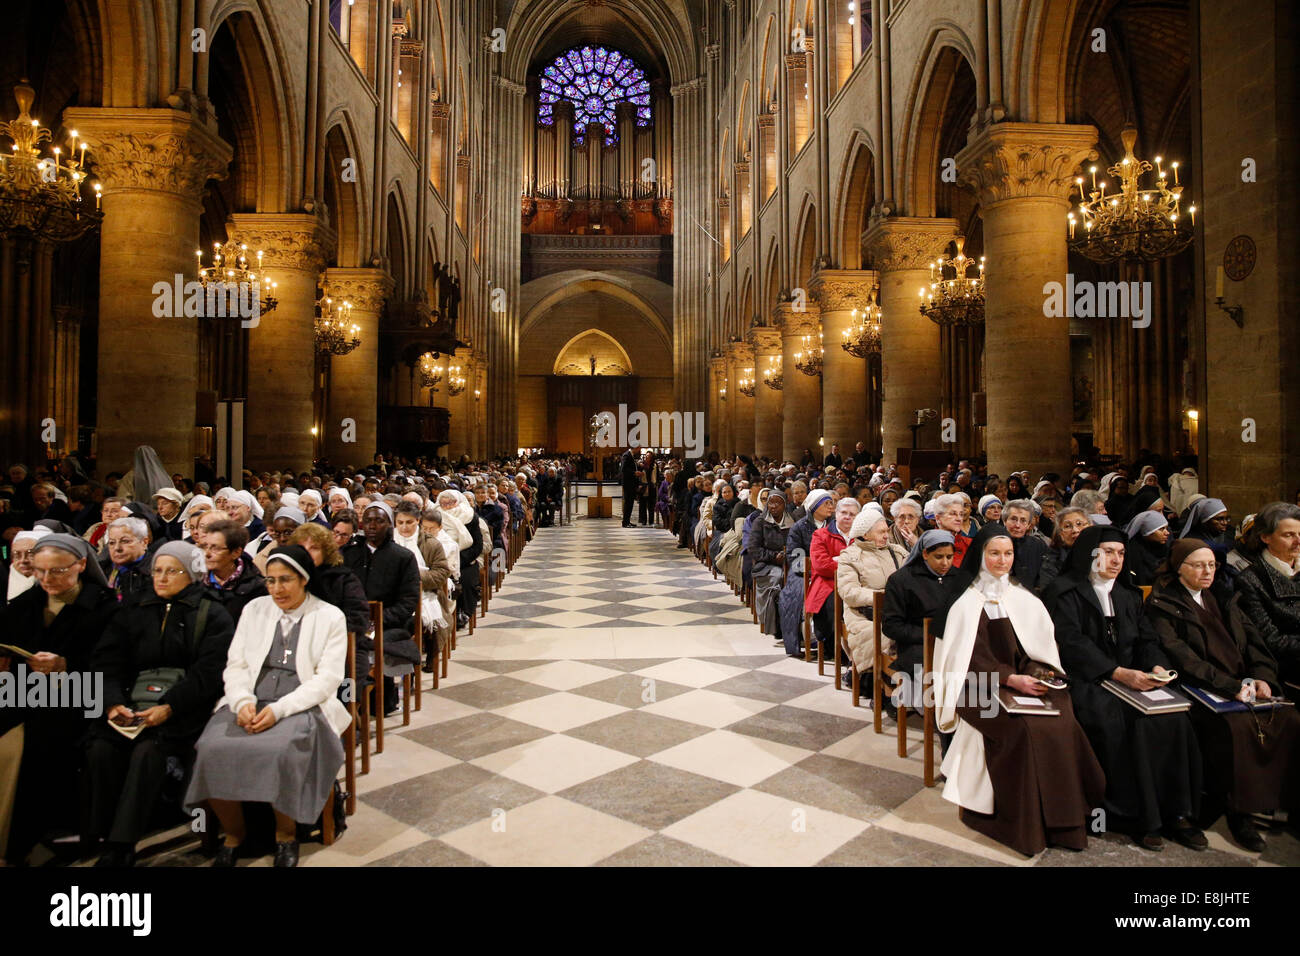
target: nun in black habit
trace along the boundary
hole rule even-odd
[[[1065,568],[1042,596],[1052,617],[1062,664],[1070,675],[1070,691],[1076,719],[1084,729],[1107,778],[1105,808],[1147,850],[1163,849],[1162,829],[1181,844],[1197,851],[1209,847],[1204,835],[1192,822],[1200,810],[1201,758],[1194,730],[1187,712],[1145,715],[1104,688],[1101,681],[1109,679],[1137,691],[1156,691],[1162,684],[1146,675],[1166,672],[1171,666],[1142,610],[1142,595],[1124,568],[1126,535],[1115,527],[1095,526],[1082,531],[1070,551]]]

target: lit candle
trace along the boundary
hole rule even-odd
[[[1224,270],[1222,266],[1218,266],[1216,273],[1216,285],[1215,287],[1217,300],[1222,300],[1224,296]]]
[[[1176,186],[1179,182],[1179,176],[1178,172],[1179,164],[1175,161],[1172,166],[1174,172],[1175,182]]]
[[[1196,208],[1194,204],[1189,207],[1189,213],[1192,227],[1194,227],[1195,223],[1195,216]]]

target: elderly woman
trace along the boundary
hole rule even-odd
[[[728,531],[732,530],[731,513],[740,501],[731,483],[724,482],[719,491],[718,499],[712,510],[712,526],[713,532],[709,547],[710,558],[716,563],[718,554],[725,536]]]
[[[889,532],[889,541],[899,546],[906,552],[910,552],[921,534],[920,525],[922,514],[922,505],[915,497],[900,497],[888,506],[888,513],[893,519]],[[882,503],[882,511],[886,507]]]
[[[806,514],[803,518],[796,520],[789,530],[785,547],[787,570],[786,580],[778,600],[782,632],[787,654],[793,656],[801,654],[804,595],[804,576],[814,534],[832,520],[835,510],[835,506],[831,493],[823,489],[814,489],[805,499]]]
[[[1184,684],[1248,706],[1222,713],[1195,705],[1190,714],[1200,742],[1205,774],[1205,794],[1211,808],[1202,817],[1211,820],[1226,806],[1229,828],[1235,840],[1248,851],[1261,852],[1266,844],[1249,814],[1283,808],[1294,814],[1300,810],[1300,715],[1290,706],[1258,711],[1251,704],[1269,702],[1282,691],[1276,660],[1240,605],[1239,594],[1220,602],[1211,590],[1218,562],[1206,541],[1183,537],[1175,544],[1145,607],[1161,645]]]
[[[421,507],[412,501],[402,501],[395,510],[393,540],[415,556],[421,585],[422,610],[421,621],[423,631],[437,636],[425,648],[426,660],[423,667],[426,672],[432,672],[443,642],[450,639],[450,623],[445,615],[442,599],[447,593],[447,585],[451,572],[446,555],[440,541],[420,528]]]
[[[786,562],[788,533],[794,522],[787,512],[785,494],[778,490],[772,490],[766,497],[765,510],[752,527],[747,553],[752,561],[751,574],[755,587],[755,605],[761,631],[775,638],[778,643],[783,643],[778,602]]]
[[[31,849],[54,825],[76,828],[77,771],[80,765],[79,741],[86,729],[86,711],[94,704],[90,697],[92,652],[119,605],[86,541],[74,535],[54,533],[43,536],[31,549],[32,575],[40,586],[25,591],[0,610],[0,634],[33,656],[22,661],[0,655],[0,672],[24,666],[29,684],[35,676],[66,675],[64,687],[82,687],[82,700],[49,701],[56,706],[29,708],[24,705],[0,707],[0,862],[22,863]]]
[[[369,604],[362,582],[352,570],[345,565],[333,533],[314,523],[308,522],[295,530],[288,543],[301,546],[306,550],[316,567],[309,588],[314,595],[344,612],[348,631],[355,635],[355,671],[358,688],[356,699],[361,699],[359,695],[367,691],[373,682],[369,678],[370,655],[374,643],[366,636],[371,622]]]
[[[328,495],[328,510],[331,523],[336,515],[345,510],[350,510],[353,506],[351,494],[346,488],[340,487],[330,488]]]
[[[1105,771],[1107,783],[1106,808],[1143,848],[1157,852],[1163,848],[1162,829],[1183,845],[1195,850],[1207,850],[1208,841],[1192,821],[1199,811],[1202,761],[1191,722],[1186,713],[1145,715],[1101,685],[1107,679],[1138,692],[1157,690],[1162,682],[1149,675],[1166,674],[1169,663],[1142,611],[1142,594],[1123,572],[1127,539],[1123,532],[1113,527],[1091,527],[1082,531],[1071,549],[1067,565],[1042,598],[1052,614],[1061,661],[1071,676],[1070,691],[1075,713]]]
[[[1061,509],[1057,514],[1054,532],[1047,550],[1043,556],[1039,571],[1037,584],[1040,592],[1044,591],[1065,565],[1070,549],[1080,533],[1091,525],[1086,511],[1080,507],[1071,506]]]
[[[345,676],[346,626],[345,613],[310,593],[309,586],[316,569],[310,554],[299,545],[274,548],[268,563],[267,594],[246,606],[231,643],[223,678],[225,692],[196,745],[197,757],[185,803],[192,808],[208,800],[225,832],[213,866],[233,866],[246,837],[242,801],[270,803],[276,819],[276,867],[297,866],[296,823],[311,824],[318,818],[345,758],[339,736],[349,724],[348,714],[335,695]]]
[[[1300,541],[1300,507],[1284,502],[1272,502],[1260,509],[1246,537],[1247,550],[1255,556],[1253,562],[1236,576],[1236,586],[1242,608],[1279,664],[1281,678],[1292,683],[1300,683]]]
[[[849,532],[850,544],[841,551],[837,559],[836,588],[843,602],[847,646],[856,673],[863,674],[873,669],[875,648],[872,604],[874,592],[883,591],[889,578],[906,560],[909,552],[889,540],[888,522],[878,508],[868,506],[855,517]]]
[[[1044,540],[1031,532],[1037,526],[1037,516],[1032,502],[1027,499],[1015,499],[1007,503],[1003,509],[1002,523],[1013,540],[1016,557],[1012,573],[1018,582],[1031,590],[1037,590],[1042,565],[1049,546]]]
[[[978,505],[978,514],[981,527],[985,524],[992,523],[1000,523],[1002,518],[1003,502],[997,495],[987,494],[980,498]]]
[[[223,509],[236,521],[248,529],[250,540],[255,540],[266,530],[262,519],[264,512],[262,505],[247,491],[240,490],[231,493],[225,497],[225,505]]]
[[[300,493],[298,506],[307,520],[325,527],[328,527],[328,522],[323,512],[323,501],[321,493],[313,488]]]
[[[693,530],[695,550],[698,555],[703,556],[703,549],[706,536],[712,528],[712,518],[717,502],[721,500],[721,491],[727,484],[726,479],[718,478],[713,481],[711,487],[711,494],[701,499],[698,506],[698,517]],[[699,483],[702,489],[709,487],[702,479]]]
[[[29,531],[19,531],[14,537],[11,543],[11,561],[7,585],[6,604],[11,603],[20,595],[36,585],[36,580],[33,574],[34,565],[32,561],[33,550],[41,538],[52,533],[48,528],[38,526]]]
[[[959,494],[944,494],[934,500],[934,521],[936,529],[949,532],[954,538],[954,567],[960,567],[972,539],[962,532],[963,518],[965,503],[963,496]]]
[[[194,542],[196,533],[203,514],[213,510],[215,506],[213,499],[205,495],[195,495],[187,502],[178,519],[182,529],[182,540]]]
[[[1133,577],[1132,583],[1138,586],[1152,586],[1156,578],[1157,568],[1167,558],[1170,533],[1168,522],[1164,515],[1154,510],[1146,510],[1136,513],[1123,530],[1129,540],[1126,552],[1126,564]]]
[[[187,765],[195,743],[221,693],[221,675],[235,625],[224,607],[205,593],[203,582],[207,574],[203,553],[191,543],[176,541],[161,546],[152,559],[152,593],[119,610],[93,652],[92,668],[104,674],[104,719],[93,723],[87,740],[86,761],[89,794],[87,825],[89,834],[106,842],[99,866],[134,866],[136,844],[145,833],[167,777],[169,759]]]
[[[1060,661],[1051,617],[1037,597],[1010,577],[1015,554],[1012,539],[1001,525],[989,524],[973,539],[954,587],[955,598],[941,624],[942,640],[936,643],[934,666],[938,729],[955,734],[941,767],[947,779],[942,797],[961,806],[961,819],[967,826],[1029,857],[1052,845],[1078,850],[1086,847],[1088,813],[1104,799],[1105,779],[1084,733],[1074,717],[1068,690],[1046,688],[1039,678],[1066,673]],[[1023,698],[1046,698],[1060,713],[1054,716],[1012,714],[1000,698],[994,710],[972,699],[968,689],[986,687],[989,675],[996,675],[997,687]]]
[[[149,528],[144,519],[136,517],[124,517],[113,521],[106,537],[106,541],[110,562],[107,579],[121,603],[130,603],[151,591],[148,560]]]
[[[813,534],[809,551],[809,588],[804,604],[804,612],[813,616],[814,637],[822,647],[823,657],[834,659],[834,623],[832,594],[836,586],[837,558],[851,542],[851,530],[861,508],[855,499],[847,497],[836,502],[833,522],[829,522]]]

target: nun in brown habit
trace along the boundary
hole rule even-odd
[[[1225,604],[1216,600],[1210,589],[1218,569],[1213,551],[1205,541],[1191,537],[1179,539],[1163,566],[1145,608],[1162,646],[1183,682],[1230,700],[1248,701],[1252,685],[1257,701],[1284,696],[1276,661],[1233,594]],[[1201,747],[1205,773],[1207,824],[1226,806],[1229,827],[1236,841],[1250,851],[1261,852],[1265,842],[1248,814],[1284,808],[1294,815],[1300,808],[1300,715],[1293,706],[1219,714],[1197,704],[1190,713]]]
[[[961,806],[961,819],[967,826],[1030,857],[1050,845],[1080,850],[1086,847],[1091,808],[1102,806],[1106,780],[1082,728],[1075,719],[1068,690],[1049,690],[1031,679],[1030,672],[1064,674],[1056,645],[1052,620],[1041,601],[1009,575],[1014,561],[1013,541],[1002,524],[986,525],[969,547],[954,589],[956,600],[948,607],[934,658],[936,705],[939,729],[955,734],[941,767],[947,779],[942,797]],[[1000,687],[1018,696],[1044,698],[1061,711],[1056,717],[1015,715],[988,699],[987,692]]]

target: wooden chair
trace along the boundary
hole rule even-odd
[[[884,675],[887,667],[894,662],[895,657],[890,657],[884,653],[882,628],[884,595],[882,591],[878,591],[873,594],[873,637],[875,646],[872,672],[873,726],[875,733],[882,734],[882,711]],[[902,748],[906,738],[904,732],[899,747]],[[899,756],[906,756],[904,747]]]
[[[384,691],[383,684],[384,673],[383,654],[383,604],[379,601],[369,601],[373,631],[374,648],[370,674],[378,704],[374,714],[376,731],[374,753],[379,754],[383,752],[384,723],[385,719],[383,695]],[[368,721],[365,731],[368,740],[369,730]]]
[[[412,700],[419,700],[422,681],[420,677],[420,665],[406,661],[391,664],[384,662],[382,672],[384,677],[400,679],[402,692],[403,726],[409,726]],[[416,646],[419,661],[423,662],[422,604],[417,600],[414,621],[413,640]]]
[[[1152,590],[1152,585],[1144,585],[1140,587],[1144,601],[1149,597]]]
[[[802,625],[805,654],[805,662],[811,663],[813,659],[812,654],[812,645],[815,632],[812,625],[813,615],[803,609],[802,614]],[[811,561],[810,556],[805,556],[803,564],[803,608],[806,608],[811,580]],[[822,642],[818,641],[816,658],[819,676],[824,676],[824,665],[826,661]]]
[[[922,681],[920,689],[923,737],[923,769],[925,786],[932,788],[935,784],[935,774],[933,749],[936,730],[936,719],[932,688],[934,680],[933,667],[934,637],[930,629],[931,618],[923,618],[923,646]],[[881,733],[881,695],[882,681],[877,675],[883,673],[883,668],[895,659],[883,654],[880,644],[882,635],[878,624],[875,629],[876,639],[876,673],[873,677],[873,717],[875,733]],[[897,736],[898,756],[904,759],[907,755],[907,734],[908,712],[913,709],[901,704],[897,709]],[[883,593],[877,592],[873,615],[878,623],[883,615]]]
[[[835,689],[841,689],[840,656],[842,650],[850,670],[850,689],[852,696],[852,705],[856,707],[860,706],[861,676],[854,662],[847,644],[847,629],[844,617],[844,605],[837,587],[834,596],[835,672]]]

